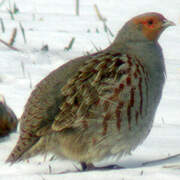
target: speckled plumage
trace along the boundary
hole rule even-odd
[[[163,26],[167,20],[161,15],[157,13],[148,13],[136,17],[126,23],[124,27],[119,32],[113,43],[106,49],[97,53],[75,59],[58,68],[52,72],[36,86],[27,102],[24,112],[21,119],[21,130],[19,139],[17,144],[7,160],[12,163],[29,158],[37,154],[51,152],[65,158],[89,164],[100,160],[108,156],[117,154],[121,155],[129,153],[139,145],[147,136],[151,129],[155,113],[161,97],[165,76],[165,72],[164,61],[160,46],[157,41],[161,33],[165,28]],[[154,27],[150,24],[150,20],[154,20]],[[167,26],[174,24],[170,23]],[[159,26],[155,31],[156,26]]]

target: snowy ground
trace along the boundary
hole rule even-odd
[[[160,43],[163,48],[167,70],[167,79],[162,100],[156,116],[154,126],[146,141],[133,152],[131,156],[124,157],[119,163],[127,169],[112,171],[96,171],[81,173],[77,173],[57,174],[66,170],[75,170],[74,165],[78,167],[78,164],[61,160],[49,161],[48,159],[44,162],[43,157],[37,157],[27,162],[20,163],[10,166],[4,163],[5,160],[15,144],[19,133],[15,133],[0,143],[0,180],[7,180],[12,179],[23,180],[27,179],[38,180],[73,179],[101,179],[105,180],[111,178],[125,180],[139,179],[159,180],[180,179],[180,155],[168,160],[153,162],[154,163],[142,164],[145,162],[168,157],[180,153],[180,86],[180,0],[175,0],[171,1],[167,0],[162,1],[156,0],[94,0],[80,0],[80,16],[75,16],[75,0],[68,0],[64,1],[56,0],[15,0],[16,4],[20,11],[15,16],[15,20],[12,20],[8,12],[9,4],[7,0],[0,7],[0,18],[2,18],[5,26],[5,33],[0,32],[0,39],[9,42],[13,28],[17,28],[18,32],[14,46],[23,52],[17,52],[12,50],[0,43],[0,93],[4,95],[9,106],[14,110],[18,117],[22,114],[24,105],[30,93],[36,84],[51,71],[68,60],[77,56],[85,54],[87,51],[92,52],[96,51],[93,43],[99,48],[105,48],[113,38],[104,31],[102,22],[98,18],[93,7],[96,3],[102,14],[107,20],[107,25],[115,35],[120,27],[130,18],[138,14],[150,11],[154,11],[159,12],[169,19],[174,21],[177,25],[166,30],[160,38]],[[25,45],[19,25],[19,21],[24,26],[27,42]],[[70,51],[63,51],[73,37],[75,37],[75,41]],[[44,52],[40,51],[41,47],[46,44],[49,46],[49,52]],[[179,169],[174,166],[179,164]],[[11,6],[15,1],[11,1]]]

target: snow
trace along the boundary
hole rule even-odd
[[[35,85],[50,72],[57,67],[71,59],[89,52],[96,52],[94,45],[99,48],[105,48],[113,38],[104,31],[103,25],[96,15],[94,7],[96,3],[101,13],[107,20],[107,25],[115,35],[126,21],[135,15],[146,12],[153,11],[161,13],[166,17],[176,23],[176,27],[169,27],[163,34],[160,39],[160,43],[163,49],[167,71],[167,78],[162,99],[158,110],[156,116],[153,128],[150,134],[143,144],[138,147],[130,156],[124,157],[117,163],[126,168],[119,170],[82,172],[59,174],[60,172],[69,170],[74,171],[80,167],[77,163],[65,160],[57,159],[50,161],[51,155],[49,155],[45,161],[43,157],[39,156],[25,162],[18,163],[12,166],[4,163],[5,160],[17,141],[19,133],[13,133],[7,138],[1,140],[0,145],[0,180],[7,180],[13,179],[20,180],[25,179],[41,180],[72,179],[101,179],[105,180],[113,177],[113,179],[132,180],[150,179],[159,180],[180,179],[180,155],[161,161],[159,159],[166,158],[180,153],[180,147],[179,145],[180,137],[180,53],[179,49],[180,43],[180,4],[179,0],[174,0],[170,2],[169,0],[160,1],[156,0],[135,0],[131,1],[123,0],[86,0],[80,1],[80,16],[75,16],[75,0],[69,0],[63,1],[55,0],[52,1],[48,0],[15,0],[10,3],[12,8],[15,1],[20,12],[15,15],[15,21],[12,20],[7,10],[10,2],[6,1],[0,7],[0,16],[3,20],[5,27],[5,33],[1,33],[0,39],[8,42],[11,36],[12,30],[16,27],[18,32],[14,46],[22,51],[16,52],[0,43],[0,93],[4,95],[9,106],[14,110],[19,118],[22,114],[25,103]],[[63,51],[73,37],[75,37],[75,41],[70,51]],[[19,25],[20,21],[24,28],[27,41],[25,45]],[[44,52],[40,50],[47,43],[50,51]],[[107,159],[107,162],[101,162],[96,165],[101,165],[110,163],[112,159]],[[158,160],[150,163],[152,160]]]

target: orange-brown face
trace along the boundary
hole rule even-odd
[[[169,21],[164,17],[160,14],[156,13],[146,13],[148,14],[143,14],[145,15],[138,16],[132,19],[132,22],[138,26],[136,27],[140,27],[141,30],[145,37],[149,40],[154,40],[158,39],[159,36],[163,30],[167,27],[171,25],[173,25],[173,23]],[[168,21],[169,23],[169,24],[167,23]]]

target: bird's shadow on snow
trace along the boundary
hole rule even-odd
[[[173,164],[179,163],[180,161],[180,153],[166,157],[157,159],[148,160],[150,159],[146,160],[144,157],[143,161],[141,158],[137,159],[139,158],[131,159],[123,160],[121,163],[121,161],[117,164],[120,165],[126,169],[131,169],[132,167],[132,169],[145,167],[149,167],[160,166],[165,167],[168,163],[168,165]]]

